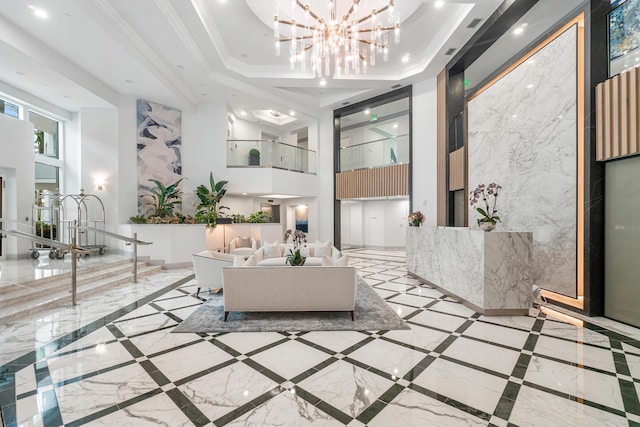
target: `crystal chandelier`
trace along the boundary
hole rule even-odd
[[[309,65],[315,77],[330,76],[332,67],[334,78],[344,75],[366,73],[369,66],[375,66],[376,56],[382,54],[383,60],[388,61],[389,44],[388,39],[389,32],[393,32],[394,42],[398,45],[400,36],[400,25],[399,14],[394,7],[394,0],[325,0],[326,9],[323,13],[312,10],[309,4],[304,4],[299,0],[291,0],[291,20],[282,19],[279,12],[287,12],[280,8],[275,0],[274,31],[276,56],[280,56],[281,43],[289,41],[290,66],[293,71],[298,65],[304,73]],[[368,1],[382,7],[366,9]]]

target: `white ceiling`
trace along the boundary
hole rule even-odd
[[[213,97],[223,97],[234,111],[261,109],[282,111],[297,110],[299,119],[319,116],[322,111],[340,107],[345,101],[354,102],[389,91],[396,84],[406,85],[436,75],[452,57],[443,54],[449,48],[460,49],[476,30],[465,27],[476,17],[485,21],[503,0],[447,0],[442,8],[434,7],[435,0],[396,0],[414,13],[402,17],[400,45],[391,44],[388,63],[379,58],[368,73],[349,78],[329,79],[325,88],[309,72],[291,71],[287,54],[275,57],[273,30],[253,12],[260,4],[273,14],[273,0],[0,0],[0,91],[7,84],[69,111],[118,104],[121,96],[141,97],[185,109],[191,109]],[[48,18],[42,19],[35,16],[29,5],[46,10]],[[404,64],[400,58],[410,54],[410,61]]]

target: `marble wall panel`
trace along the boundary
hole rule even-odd
[[[469,191],[482,183],[496,182],[503,187],[498,199],[498,212],[503,221],[498,229],[514,231],[532,231],[534,240],[533,273],[534,283],[543,288],[576,298],[577,173],[577,26],[573,26],[468,102],[468,179]],[[469,224],[471,228],[477,227],[474,214],[470,209]]]

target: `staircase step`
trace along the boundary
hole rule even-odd
[[[70,279],[60,287],[55,287],[55,291],[47,293],[34,293],[19,297],[12,298],[11,304],[3,307],[0,311],[0,322],[10,321],[19,318],[47,309],[64,306],[71,306],[72,302],[71,289],[70,291],[71,284]],[[118,273],[103,277],[98,280],[93,279],[85,281],[82,285],[78,283],[77,290],[77,301],[81,302],[82,298],[116,287],[123,284],[132,282],[133,276],[131,271],[128,269]],[[138,278],[143,278],[158,273],[162,270],[162,266],[155,266],[143,265],[138,268]]]
[[[23,300],[37,299],[64,289],[70,289],[72,280],[71,275],[63,274],[54,277],[55,281],[50,278],[26,282],[20,285],[22,289],[0,295],[0,308],[6,307]],[[82,287],[84,284],[89,283],[107,278],[124,273],[132,273],[132,262],[126,263],[117,262],[117,263],[104,264],[99,268],[94,268],[77,271],[76,281],[78,288]],[[145,263],[138,263],[138,270],[147,265]]]

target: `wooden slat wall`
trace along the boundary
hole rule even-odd
[[[442,70],[437,77],[437,214],[436,221],[439,226],[447,226],[447,131],[448,129],[446,121],[446,70]]]
[[[449,154],[449,191],[464,190],[465,186],[465,148],[463,147]]]
[[[598,161],[604,161],[640,153],[639,137],[640,133],[640,68],[636,68],[626,71],[596,86],[596,155]]]
[[[336,174],[336,199],[343,199],[369,197],[400,196],[405,196],[409,195],[409,164],[391,166],[371,169],[364,169],[344,172]]]

